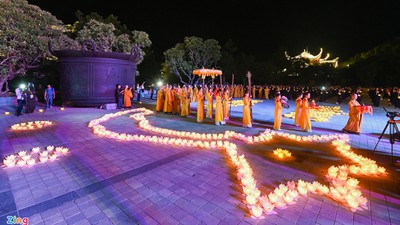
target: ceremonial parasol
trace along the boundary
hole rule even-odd
[[[204,68],[200,69],[193,70],[193,74],[196,75],[201,76],[201,77],[203,80],[203,89],[205,85],[204,82],[204,81],[207,76],[211,76],[212,80],[213,79],[217,76],[221,76],[220,82],[222,88],[222,72],[221,70],[217,70],[213,68],[211,69],[207,69],[203,67]]]

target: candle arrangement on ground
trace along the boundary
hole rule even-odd
[[[340,106],[318,106],[318,108],[311,108],[310,111],[310,117],[312,121],[319,122],[326,122],[333,116],[347,115],[347,113],[344,113],[340,108]],[[293,119],[295,118],[295,113],[293,110],[292,112],[284,114],[284,118],[285,117]]]
[[[233,107],[236,107],[243,106],[243,100],[231,100],[230,104],[232,108]],[[263,102],[263,100],[252,100],[252,104],[254,105],[258,103]],[[214,103],[213,106],[214,109],[216,107],[216,103]]]
[[[100,118],[90,121],[88,126],[92,128],[93,132],[97,135],[122,141],[138,141],[149,142],[159,144],[189,147],[196,147],[206,149],[220,149],[225,150],[236,169],[236,176],[242,191],[244,204],[246,204],[249,211],[254,218],[261,218],[264,213],[268,215],[276,208],[283,209],[289,205],[294,204],[299,197],[307,195],[308,193],[324,195],[346,206],[353,211],[367,207],[367,199],[363,196],[359,186],[359,181],[348,176],[349,174],[374,175],[386,175],[385,168],[378,166],[375,161],[354,153],[348,143],[349,137],[345,134],[315,135],[302,136],[268,129],[257,135],[249,136],[232,131],[225,131],[225,133],[215,134],[178,131],[170,129],[159,128],[151,125],[145,117],[147,115],[153,114],[153,112],[144,108],[139,108],[110,114],[107,114]],[[281,184],[269,193],[262,193],[257,186],[257,181],[254,177],[255,173],[246,158],[244,154],[239,154],[237,150],[237,145],[229,141],[230,137],[242,141],[247,144],[257,144],[266,143],[273,139],[273,137],[280,137],[288,139],[295,142],[304,143],[318,142],[321,143],[331,143],[342,156],[355,163],[354,165],[331,166],[328,170],[326,177],[328,185],[322,184],[317,181],[308,182],[303,180],[293,181],[289,181],[285,184]],[[130,117],[138,122],[140,128],[153,133],[161,134],[163,136],[119,133],[108,130],[100,124],[112,118],[124,115],[130,113],[136,113]],[[292,154],[286,150],[276,149],[277,154],[282,154],[282,158]]]
[[[273,151],[274,155],[278,157],[279,159],[290,158],[291,156],[291,152],[289,152],[289,151],[285,149],[277,148],[277,149]]]
[[[40,162],[44,163],[48,161],[53,161],[62,156],[64,156],[69,152],[68,148],[61,147],[47,146],[45,149],[41,150],[40,147],[35,147],[30,150],[32,151],[20,151],[16,154],[12,154],[7,156],[3,159],[3,163],[6,167],[23,166],[32,166]]]
[[[11,126],[11,129],[14,130],[29,130],[40,129],[42,128],[54,124],[50,121],[29,121],[31,122],[18,123]]]

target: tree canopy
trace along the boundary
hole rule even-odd
[[[121,24],[117,17],[111,15],[104,19],[96,13],[85,16],[81,13],[77,12],[78,21],[72,25],[65,25],[54,16],[34,5],[29,4],[26,0],[4,0],[0,2],[0,88],[6,86],[2,94],[8,93],[8,81],[18,76],[24,76],[29,71],[40,67],[45,60],[56,60],[49,51],[47,43],[51,43],[53,49],[71,49],[80,50],[80,45],[86,40],[93,40],[98,51],[130,53],[134,45],[139,45],[141,53],[141,58],[138,64],[142,62],[145,55],[143,48],[148,48],[152,44],[148,34],[142,31],[129,31],[126,26]],[[38,71],[36,75],[42,75]]]
[[[164,67],[165,65],[164,71],[167,70],[178,77],[181,83],[191,85],[198,81],[199,77],[192,74],[194,69],[205,68],[218,68],[217,63],[221,57],[220,47],[218,43],[215,39],[210,39],[204,40],[198,37],[185,37],[183,43],[179,43],[173,48],[169,49],[164,52],[165,60]]]
[[[4,0],[0,2],[0,87],[1,87],[16,76],[24,76],[27,71],[39,67],[45,58],[53,58],[48,50],[48,42],[51,41],[55,47],[65,47],[74,48],[78,46],[77,42],[66,36],[63,32],[62,22],[52,15],[36,6],[28,4],[26,0]],[[7,86],[3,94],[9,91]]]

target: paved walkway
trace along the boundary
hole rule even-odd
[[[328,197],[310,193],[297,199],[295,204],[282,208],[275,208],[272,214],[265,214],[260,218],[250,217],[240,185],[236,178],[236,170],[225,151],[218,149],[206,150],[193,147],[180,147],[136,141],[123,141],[96,136],[88,126],[89,121],[99,118],[106,114],[117,112],[93,108],[66,108],[63,112],[57,107],[44,113],[25,114],[19,117],[13,115],[16,106],[0,106],[0,158],[36,147],[44,148],[49,145],[70,148],[70,153],[53,161],[30,166],[7,168],[3,165],[0,169],[0,224],[7,224],[7,218],[27,218],[30,224],[209,224],[393,224],[400,224],[400,176],[398,160],[400,155],[400,146],[397,140],[393,145],[395,163],[391,163],[391,146],[386,133],[378,143],[376,151],[372,153],[388,120],[382,108],[374,108],[373,116],[365,115],[363,122],[363,131],[361,135],[349,135],[352,148],[354,152],[377,161],[378,165],[385,167],[388,173],[382,176],[351,175],[360,181],[359,185],[363,194],[368,200],[367,208],[354,211]],[[326,175],[329,167],[352,163],[338,154],[330,144],[299,144],[283,138],[275,138],[269,143],[251,145],[238,140],[230,140],[238,146],[238,152],[245,155],[254,172],[254,177],[262,194],[269,194],[280,184],[301,179],[309,182],[316,181],[327,184]],[[240,127],[241,107],[232,107],[232,120],[223,126],[215,126],[210,119],[201,124],[195,123],[195,111],[187,118],[159,113],[147,117],[153,126],[178,130],[208,133],[222,133],[229,130],[249,135],[256,135],[268,128],[272,128],[274,103],[269,99],[253,106],[254,129]],[[160,135],[141,129],[127,114],[107,121],[102,124],[109,130],[121,133],[151,135]],[[313,122],[313,134],[337,134],[347,122],[347,116],[334,116],[327,122]],[[10,129],[13,124],[38,120],[49,120],[55,124],[36,131],[14,131]],[[284,148],[292,151],[293,159],[289,161],[278,161],[271,152],[277,148]],[[292,120],[284,118],[282,131],[300,135],[308,135],[292,125]],[[145,99],[142,104],[134,103],[135,108],[144,107],[154,110],[154,101]],[[347,111],[347,105],[341,104],[342,111]],[[284,109],[284,114],[295,109]],[[4,111],[10,111],[11,115],[4,115]],[[328,102],[319,104],[334,105]]]

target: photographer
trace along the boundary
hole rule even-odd
[[[16,115],[19,116],[23,114],[21,113],[24,105],[26,104],[26,100],[25,85],[23,84],[21,84],[15,91],[17,99],[18,106],[17,107]]]

